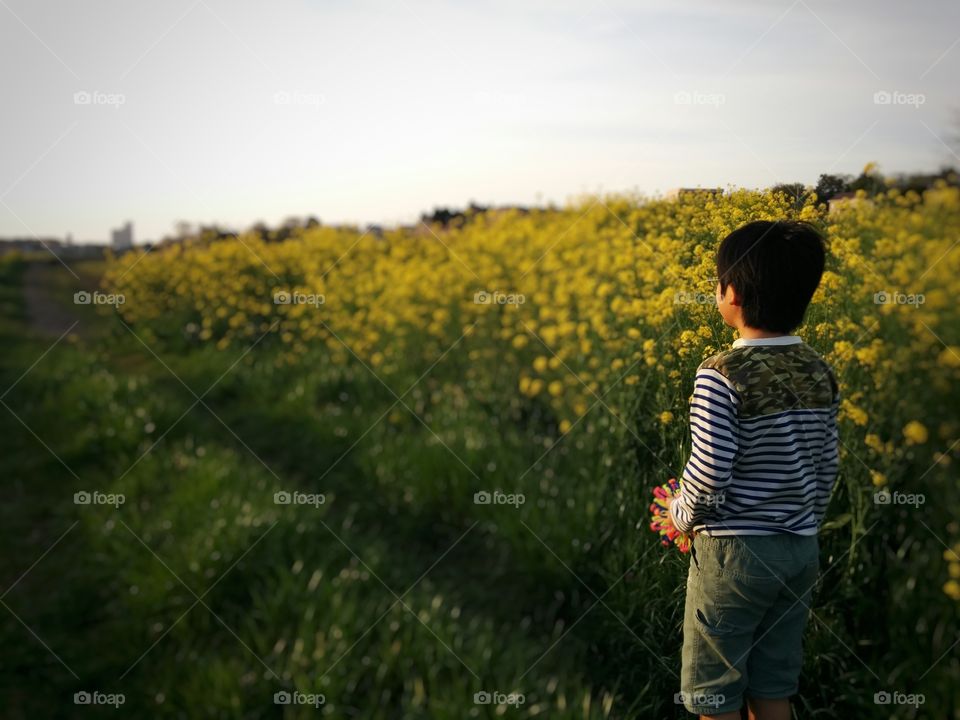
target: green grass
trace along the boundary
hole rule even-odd
[[[272,693],[286,689],[325,694],[324,712],[339,716],[390,717],[430,717],[494,716],[492,708],[472,703],[475,691],[524,692],[524,712],[537,705],[557,717],[603,717],[602,695],[576,667],[585,650],[584,638],[571,632],[553,652],[545,652],[589,604],[570,572],[539,545],[529,527],[557,546],[542,508],[481,508],[472,503],[478,480],[413,417],[368,428],[394,400],[373,378],[349,371],[318,378],[277,377],[250,358],[224,377],[201,403],[185,414],[199,395],[237,359],[219,354],[164,359],[172,373],[111,319],[95,317],[79,343],[64,341],[23,377],[5,399],[24,425],[9,412],[4,415],[4,476],[14,477],[3,533],[19,550],[5,558],[4,577],[15,578],[75,521],[79,523],[6,597],[10,607],[45,642],[49,651],[17,621],[3,625],[9,663],[3,674],[10,718],[71,712],[72,693],[83,689],[125,693],[125,710],[154,716],[297,717],[296,708],[274,706]],[[6,387],[53,341],[28,335],[14,288],[22,267],[7,267],[4,334],[18,343],[2,367]],[[317,508],[275,505],[273,494],[284,489],[324,493],[326,502]],[[121,508],[73,505],[73,493],[83,490],[124,494]],[[452,451],[479,469],[488,453],[455,446]],[[528,456],[513,458],[514,467],[537,459],[516,432],[510,441]],[[53,271],[51,293],[60,294],[72,285]],[[563,560],[576,566],[584,554],[575,548]],[[480,442],[487,447],[499,440],[492,428]],[[539,659],[521,687],[514,682]],[[427,447],[412,453],[411,436]],[[530,474],[528,494],[542,481]],[[364,413],[349,412],[360,398]]]

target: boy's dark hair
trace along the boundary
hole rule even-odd
[[[768,331],[788,333],[801,324],[807,307],[822,277],[825,261],[824,239],[818,230],[806,221],[753,221],[730,233],[721,243],[717,253],[717,269],[722,293],[732,284],[741,302],[744,322],[750,327]]]

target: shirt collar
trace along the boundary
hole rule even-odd
[[[799,336],[791,335],[773,337],[748,339],[742,338],[736,339],[733,344],[733,348],[751,346],[778,346],[798,344],[803,341]]]

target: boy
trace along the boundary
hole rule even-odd
[[[695,534],[686,591],[681,687],[685,708],[710,720],[739,720],[745,698],[751,720],[790,720],[790,696],[797,692],[802,659],[801,640],[819,567],[817,536],[838,471],[837,427],[838,387],[831,369],[815,351],[791,333],[800,324],[824,270],[823,237],[809,224],[793,221],[751,222],[728,235],[717,250],[717,305],[725,323],[740,333],[732,348],[705,360],[697,370],[690,412],[692,451],[682,476],[681,493],[668,509],[677,530]]]

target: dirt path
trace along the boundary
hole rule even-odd
[[[23,290],[28,320],[31,328],[40,334],[57,337],[73,326],[71,334],[76,333],[79,328],[79,317],[69,312],[67,303],[72,301],[72,299],[54,297],[54,293],[62,283],[57,283],[55,274],[68,272],[64,268],[57,269],[46,263],[33,262],[28,265],[23,276]]]
[[[102,317],[94,306],[74,303],[74,294],[80,291],[91,292],[98,289],[105,266],[102,261],[83,260],[70,263],[70,269],[56,261],[28,263],[22,277],[22,289],[27,321],[31,330],[44,336],[58,337],[67,331],[84,339],[88,339],[102,331],[103,327]]]

